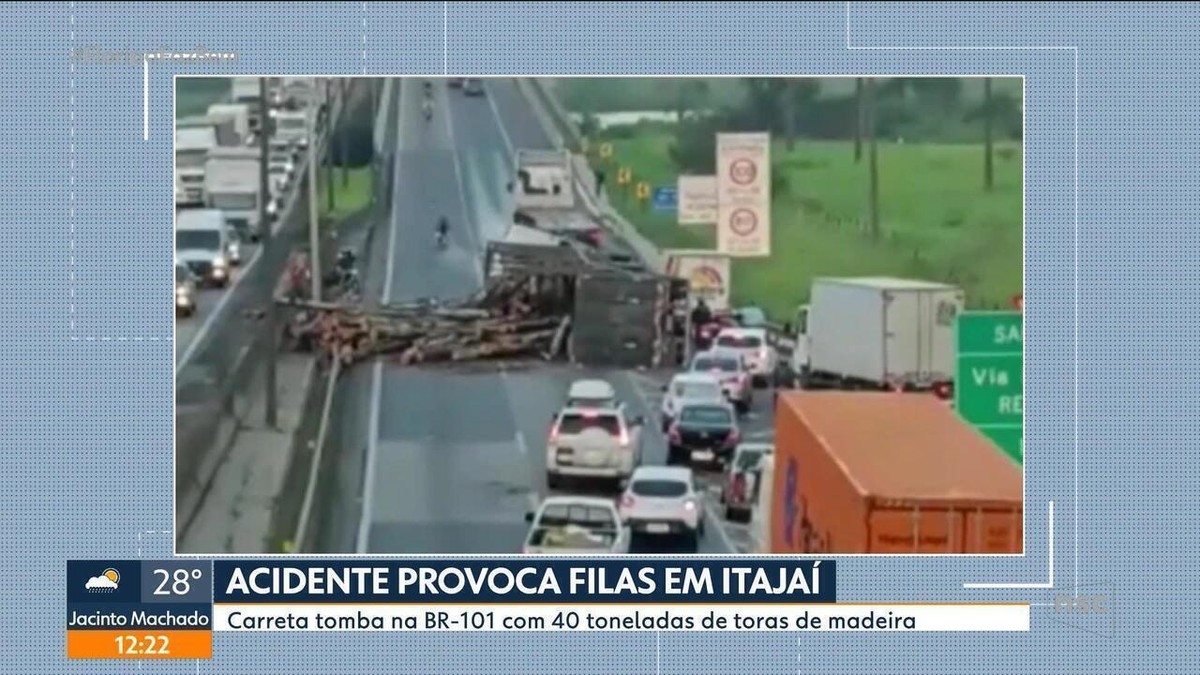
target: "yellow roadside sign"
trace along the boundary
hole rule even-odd
[[[623,167],[618,170],[617,180],[619,184],[623,185],[627,184],[631,182],[632,176],[631,169],[627,167]]]
[[[599,153],[600,157],[605,158],[611,158],[613,149],[611,143],[606,142],[599,145]]]
[[[641,182],[637,184],[636,195],[639,199],[645,199],[649,197],[650,191],[650,185],[646,182]]]

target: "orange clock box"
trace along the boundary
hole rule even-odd
[[[67,630],[67,657],[73,659],[212,659],[212,632],[197,630],[169,630],[161,631],[139,630]]]

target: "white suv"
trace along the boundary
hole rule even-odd
[[[696,487],[694,475],[691,469],[683,467],[643,466],[634,472],[621,498],[619,507],[621,518],[635,535],[684,536],[689,546],[694,552],[705,530],[705,514],[703,501]]]
[[[695,354],[688,371],[695,373],[710,373],[720,381],[722,389],[726,397],[735,407],[739,414],[746,414],[752,406],[753,390],[750,380],[750,375],[743,358],[739,352],[725,349],[715,349]]]
[[[755,386],[764,387],[769,383],[776,370],[777,355],[775,349],[769,344],[766,330],[762,328],[739,328],[723,328],[716,337],[715,344],[717,349],[735,351],[741,354],[749,370]]]
[[[547,443],[546,458],[547,484],[551,490],[561,487],[564,477],[571,477],[623,481],[629,477],[641,462],[644,420],[640,417],[629,419],[621,406],[595,407],[580,407],[568,406],[555,415]]]

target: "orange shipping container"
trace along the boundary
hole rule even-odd
[[[771,528],[771,552],[791,554],[866,553],[893,554],[1021,553],[1023,546],[1022,469],[936,397],[914,394],[825,391],[781,392],[775,416],[776,445]]]

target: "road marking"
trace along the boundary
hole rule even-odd
[[[372,372],[372,390],[369,419],[368,444],[365,460],[362,494],[362,505],[355,549],[357,554],[366,554],[369,542],[369,532],[372,519],[372,509],[376,463],[378,451],[378,442],[383,364],[382,360],[376,360]]]
[[[477,255],[482,255],[484,251],[478,233],[470,215],[465,196],[466,190],[459,161],[450,106],[449,98],[447,96],[443,107],[450,144],[450,152],[455,175],[459,187],[458,195],[464,221],[464,225],[474,242]],[[477,259],[472,266],[480,283],[484,281],[482,265]]]
[[[515,150],[510,138],[508,135],[500,114],[494,100],[494,95],[490,93],[485,86],[485,96],[494,117],[510,158],[515,156]]]
[[[385,273],[385,284],[381,303],[386,306],[390,303],[394,269],[394,259],[396,247],[397,226],[396,217],[396,205],[393,200],[389,214],[389,230],[387,263]],[[401,77],[398,81],[397,102],[398,107],[396,149],[393,164],[393,180],[391,188],[395,196],[400,180],[400,168],[401,164],[399,160],[402,150],[402,144],[405,115],[404,102],[404,84],[407,80]],[[386,131],[386,118],[384,128]]]

